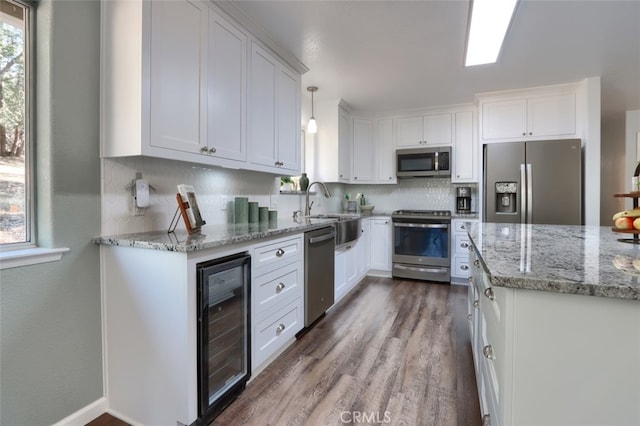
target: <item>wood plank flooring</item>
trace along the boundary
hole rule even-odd
[[[214,425],[244,424],[249,425],[328,425],[353,424],[430,425],[481,425],[481,420],[466,317],[466,287],[367,277],[356,289],[327,313],[321,321],[249,383],[246,390],[214,421]]]
[[[246,390],[214,421],[213,425],[313,425],[371,424],[449,426],[458,425],[470,426],[481,425],[480,412],[466,316],[466,287],[383,278],[367,277],[354,290],[328,312],[326,316],[249,383]],[[101,423],[94,425],[119,426],[123,423]]]

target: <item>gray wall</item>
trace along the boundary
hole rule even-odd
[[[2,425],[44,425],[56,422],[103,396],[100,301],[99,249],[91,243],[92,237],[100,233],[99,98],[99,47],[100,9],[98,1],[41,0],[38,5],[37,18],[38,101],[37,166],[39,244],[46,247],[70,247],[70,252],[64,255],[61,261],[0,271],[0,421]]]

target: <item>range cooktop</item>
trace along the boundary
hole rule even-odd
[[[451,210],[397,210],[392,213],[392,216],[414,216],[435,217],[451,217]]]

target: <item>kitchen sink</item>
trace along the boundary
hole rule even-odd
[[[361,233],[361,217],[351,214],[319,214],[309,216],[309,218],[326,219],[334,219],[338,220],[334,224],[336,233],[335,242],[336,248],[341,248],[358,239]]]

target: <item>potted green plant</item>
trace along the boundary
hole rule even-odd
[[[284,191],[290,191],[294,190],[294,183],[291,177],[289,176],[284,176],[280,177],[280,182],[281,190]]]

